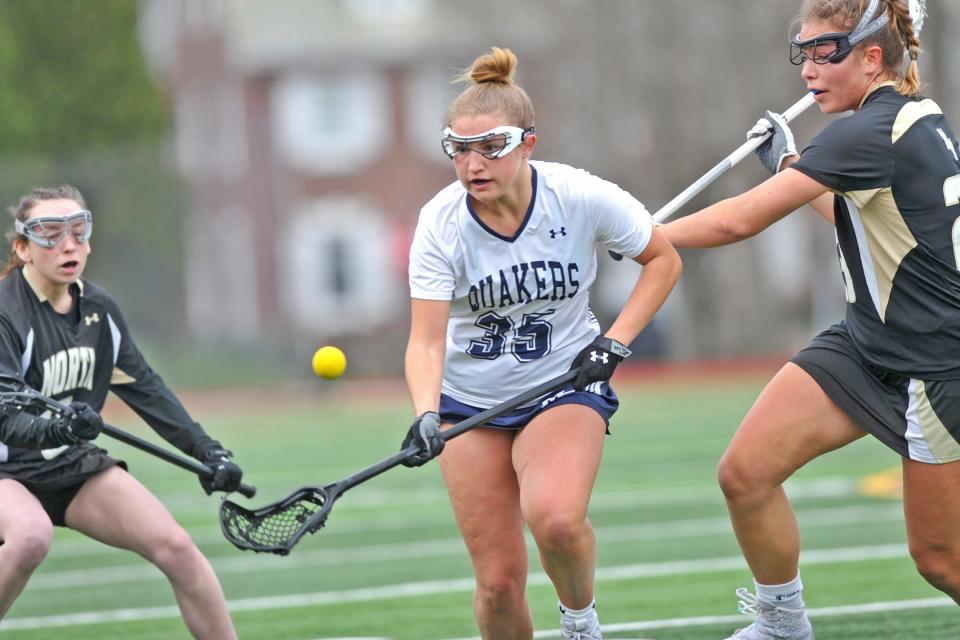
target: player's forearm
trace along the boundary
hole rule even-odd
[[[700,211],[663,225],[660,228],[672,245],[679,248],[707,248],[731,244],[752,236],[760,230],[751,229],[744,221],[744,217],[740,211],[735,198],[730,198],[719,202]]]
[[[0,442],[10,446],[28,449],[43,449],[57,447],[67,443],[52,427],[51,420],[41,417],[31,415],[20,410],[7,415],[0,412]]]
[[[413,341],[408,344],[405,359],[405,370],[406,380],[416,416],[428,411],[437,411],[439,407],[439,398],[443,372],[444,352],[444,345],[427,344]]]

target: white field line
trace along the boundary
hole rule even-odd
[[[336,520],[324,530],[324,538],[349,537],[359,532],[408,530],[423,527],[423,518],[405,519],[398,513],[392,513],[388,516],[380,516],[369,511],[400,504],[409,505],[447,505],[449,501],[443,489],[426,489],[413,492],[385,490],[370,487],[356,489],[349,499],[337,504],[337,514],[343,515],[353,512],[366,512],[361,520],[350,522]],[[640,510],[644,508],[681,505],[723,505],[719,487],[712,485],[695,487],[647,489],[596,492],[591,498],[591,511],[607,510],[611,511]],[[844,499],[858,494],[857,481],[842,477],[824,477],[810,480],[789,480],[785,486],[790,497],[797,505],[806,499]],[[55,541],[53,553],[72,558],[110,554],[117,550],[71,533],[71,538]],[[190,527],[191,537],[200,545],[215,544],[224,541],[219,525]],[[453,520],[445,511],[442,520],[438,518],[431,526],[436,526]],[[186,510],[192,513],[211,513],[211,507],[205,504],[202,511],[196,508]],[[176,514],[184,513],[171,507]]]
[[[315,550],[294,550],[295,562],[287,558],[265,555],[252,555],[210,558],[218,575],[298,569],[431,558],[466,554],[464,545],[460,537],[425,541]],[[727,517],[714,517],[663,522],[597,527],[596,534],[600,545],[618,543],[712,536],[732,533]],[[30,581],[28,590],[74,589],[79,586],[105,585],[164,579],[162,574],[154,565],[140,561],[135,564],[107,567],[45,572],[38,573]],[[902,507],[898,504],[875,505],[817,509],[798,512],[798,518],[803,529],[833,527],[854,524],[894,522],[902,519]],[[532,539],[528,536],[528,546],[533,549]]]
[[[419,596],[428,596],[456,592],[468,592],[474,589],[474,578],[416,582],[346,590],[249,598],[232,600],[228,603],[231,611],[238,612],[374,601]],[[616,566],[596,569],[597,581],[612,581],[664,576],[674,576],[743,570],[747,567],[740,555],[727,557]],[[29,629],[175,617],[181,615],[175,606],[84,612],[46,616],[7,619],[0,623],[0,630]],[[801,565],[811,565],[903,558],[909,556],[904,544],[892,544],[806,551],[801,554]],[[532,586],[543,586],[551,584],[543,572],[529,575],[528,584]]]

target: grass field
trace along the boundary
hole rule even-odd
[[[221,579],[241,638],[266,640],[334,638],[459,639],[476,637],[471,610],[472,571],[451,516],[437,467],[395,469],[356,488],[338,501],[325,530],[304,539],[288,558],[237,551],[221,537],[216,515],[218,499],[206,497],[190,475],[112,441],[101,443],[130,462],[135,474],[162,498],[210,558]],[[635,379],[620,381],[621,412],[615,417],[590,511],[599,541],[598,602],[606,639],[717,640],[750,620],[736,614],[734,588],[752,584],[733,537],[715,479],[715,463],[766,378],[727,376],[709,381]],[[862,494],[860,479],[898,464],[894,455],[869,438],[813,462],[787,484],[801,524],[804,581],[818,640],[937,639],[958,638],[959,611],[917,575],[907,553],[900,501]],[[203,424],[232,448],[259,496],[243,503],[256,507],[279,498],[301,485],[332,482],[395,452],[409,419],[409,406],[399,387],[366,389],[342,383],[318,383],[312,400],[273,403],[265,396],[261,408],[186,402]],[[0,627],[6,640],[50,638],[168,640],[188,637],[165,580],[155,568],[130,553],[115,550],[59,529],[53,551]],[[555,597],[532,552],[528,593],[538,638],[558,638]],[[123,414],[117,424],[154,440],[154,435]]]

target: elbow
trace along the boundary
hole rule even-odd
[[[671,289],[678,283],[683,271],[683,263],[679,254],[675,252],[670,262],[668,274],[668,279]]]
[[[757,227],[748,220],[739,217],[726,220],[722,226],[721,232],[727,239],[726,244],[732,244],[752,237],[758,234],[762,229]]]

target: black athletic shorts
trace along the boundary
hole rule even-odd
[[[791,360],[812,377],[834,402],[863,429],[904,457],[921,462],[938,464],[960,459],[960,380],[922,380],[882,369],[866,362],[854,345],[844,323],[839,323],[821,333]]]
[[[70,448],[40,467],[28,470],[23,468],[14,473],[7,469],[0,470],[0,478],[10,478],[18,481],[38,499],[54,525],[65,526],[65,511],[87,479],[116,465],[126,470],[127,466],[124,461],[111,458],[107,452],[92,445],[86,444]]]

